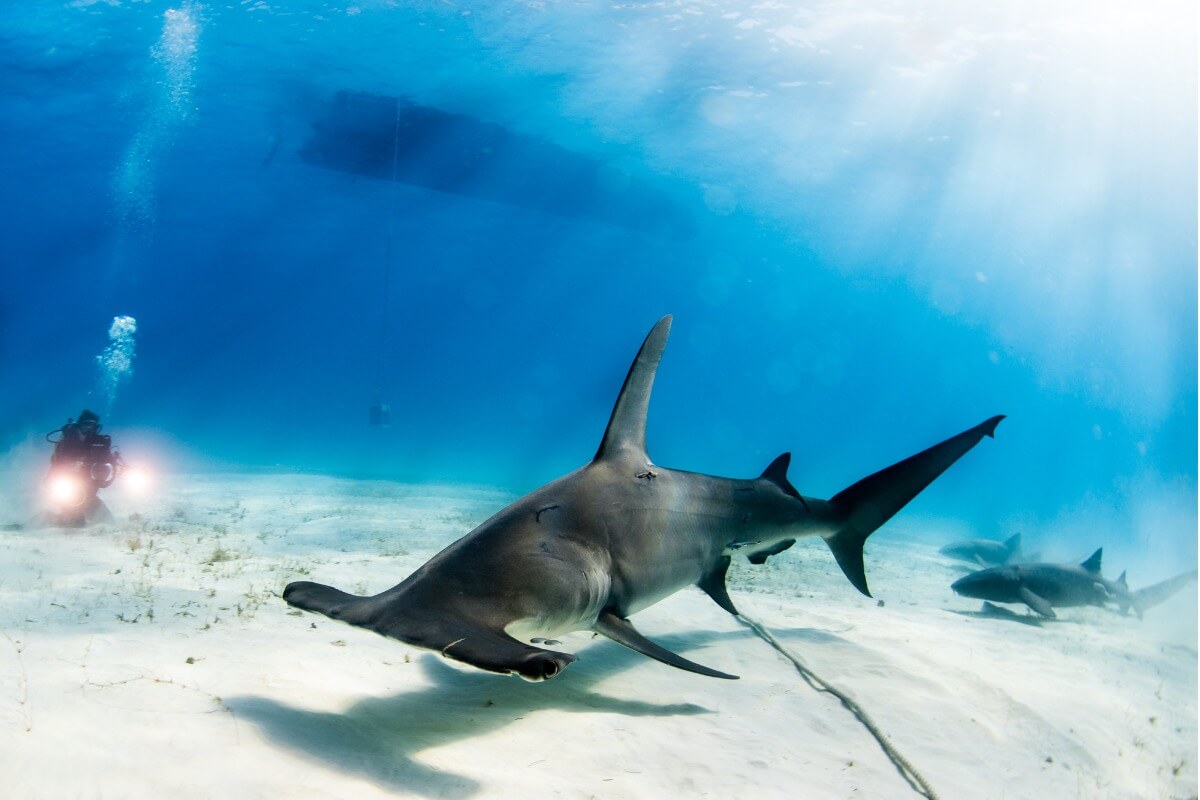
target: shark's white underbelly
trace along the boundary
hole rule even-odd
[[[610,573],[598,565],[590,564],[580,568],[580,579],[587,591],[580,593],[580,601],[575,607],[555,606],[539,609],[538,615],[517,619],[505,626],[505,633],[521,641],[528,641],[534,637],[551,638],[575,631],[592,629],[600,613],[608,603],[611,587]]]

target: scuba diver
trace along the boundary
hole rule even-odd
[[[50,516],[55,524],[66,527],[81,527],[90,522],[110,522],[114,517],[97,495],[98,491],[109,486],[125,466],[120,454],[112,445],[111,437],[100,433],[101,425],[97,413],[84,409],[77,420],[68,419],[65,425],[47,434],[45,439],[55,444],[47,480],[52,498],[59,509]],[[55,434],[61,434],[58,439],[50,438]]]

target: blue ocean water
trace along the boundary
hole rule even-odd
[[[676,319],[650,411],[650,455],[667,466],[734,476],[756,475],[781,450],[794,452],[791,480],[805,494],[828,497],[856,479],[995,414],[1009,415],[997,433],[923,494],[895,524],[948,519],[983,536],[1053,540],[1068,554],[1115,544],[1165,562],[1195,562],[1197,525],[1196,12],[1192,4],[1038,3],[807,2],[80,2],[0,8],[0,170],[7,210],[0,218],[0,449],[15,448],[92,406],[131,460],[154,460],[162,469],[233,468],[302,470],[347,476],[482,483],[524,492],[586,461],[594,452],[628,363],[651,324],[668,312]],[[385,98],[508,144],[519,159],[504,170],[469,169],[449,192],[313,162],[313,146],[358,153],[363,143],[329,134],[340,96]],[[436,139],[405,147],[405,158],[436,176],[462,166]],[[391,427],[369,427],[366,413],[376,391],[391,405]],[[123,315],[137,324],[112,361],[110,326]],[[571,182],[563,165],[594,168],[594,180]]]

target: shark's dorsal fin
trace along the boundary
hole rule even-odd
[[[668,314],[658,322],[649,333],[630,368],[614,408],[603,439],[595,457],[597,461],[616,457],[622,453],[630,453],[641,458],[646,458],[646,422],[651,391],[658,366],[670,332],[672,317]]]
[[[790,465],[791,453],[786,451],[776,458],[768,465],[760,476],[760,480],[766,480],[774,484],[787,494],[799,498],[799,493],[790,483],[787,476],[787,472]]]
[[[1004,542],[1004,545],[1009,552],[1012,553],[1019,551],[1021,542],[1021,533],[1016,533]]]
[[[1102,568],[1101,564],[1102,560],[1102,548],[1098,548],[1086,561],[1082,562],[1081,567],[1087,571],[1094,574],[1099,574]]]
[[[1126,589],[1128,589],[1127,576],[1127,571],[1123,571],[1117,579],[1117,583]]]
[[[760,480],[767,480],[775,485],[786,494],[799,500],[807,510],[811,511],[807,502],[803,497],[788,480],[787,473],[791,458],[791,452],[785,452],[772,461],[760,476]]]

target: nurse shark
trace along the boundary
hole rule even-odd
[[[1140,618],[1147,610],[1164,602],[1196,579],[1197,572],[1193,570],[1137,591],[1130,591],[1124,571],[1115,582],[1101,576],[1103,551],[1101,547],[1081,564],[1015,564],[993,567],[969,574],[953,583],[951,589],[959,595],[988,602],[1023,603],[1042,617],[1055,619],[1055,607],[1116,604],[1123,614],[1132,608]]]
[[[1017,561],[1034,559],[1023,559],[1021,553],[1021,534],[1017,533],[1003,542],[984,539],[974,539],[948,544],[939,549],[939,553],[960,560],[970,562],[982,567],[998,566]]]
[[[757,561],[786,549],[800,536],[822,536],[850,583],[869,597],[862,551],[867,538],[984,437],[991,436],[1003,416],[996,416],[859,481],[827,500],[800,495],[786,477],[791,454],[780,455],[757,478],[731,479],[667,468],[651,462],[646,449],[646,419],[652,387],[671,326],[670,315],[654,325],[628,372],[597,453],[588,464],[520,498],[444,549],[396,586],[374,596],[358,596],[309,581],[289,583],[282,595],[288,604],[358,626],[484,670],[540,681],[552,678],[575,660],[574,654],[532,646],[531,641],[554,645],[553,636],[589,629],[664,664],[715,678],[737,677],[691,661],[652,642],[637,631],[627,618],[686,587],[696,585],[730,614],[738,614],[724,583],[733,555],[744,554]]]

